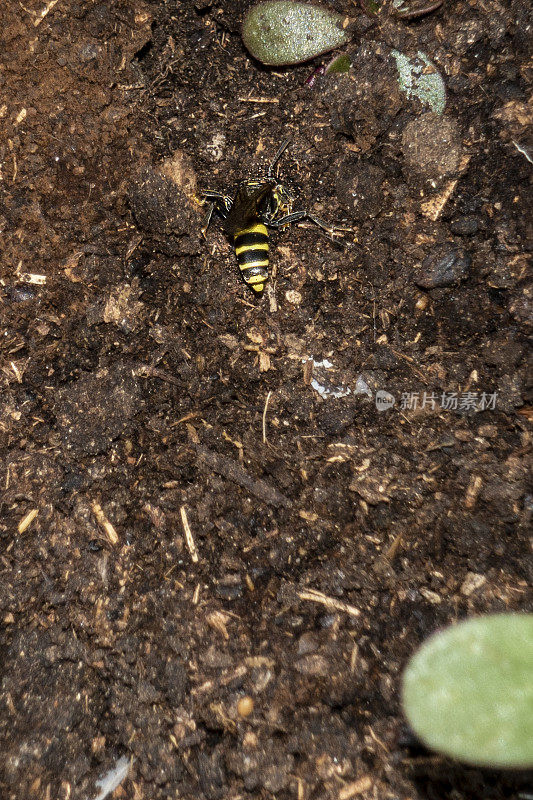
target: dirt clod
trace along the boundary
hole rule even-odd
[[[455,175],[460,164],[462,151],[456,121],[446,116],[442,116],[432,113],[427,113],[420,116],[408,123],[403,130],[402,139],[403,152],[407,170],[423,176],[425,179],[440,182],[447,176]]]

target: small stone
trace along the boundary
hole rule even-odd
[[[415,283],[422,288],[428,289],[451,286],[458,283],[468,276],[471,260],[470,255],[460,248],[454,248],[447,244],[439,247],[424,259],[415,278]]]
[[[481,574],[471,572],[467,572],[466,576],[460,589],[461,594],[468,596],[472,595],[474,591],[480,588],[486,583],[486,577]]]
[[[240,698],[237,704],[237,711],[239,715],[244,718],[250,716],[254,709],[254,704],[253,699],[249,696],[245,696]]]
[[[533,324],[533,283],[527,286],[520,287],[510,303],[509,308],[510,313],[520,326],[527,330],[531,328]]]
[[[429,602],[432,604],[437,605],[442,602],[442,598],[435,592],[422,586],[420,590],[420,594]]]
[[[318,642],[314,634],[310,632],[303,633],[298,642],[298,656],[303,656],[315,652],[318,648]]]
[[[462,429],[458,429],[454,431],[454,436],[458,441],[465,442],[469,442],[473,440],[473,435],[471,431]]]
[[[479,230],[479,219],[471,215],[466,216],[461,216],[454,219],[450,225],[451,232],[455,235],[466,236],[474,235]]]
[[[415,307],[417,311],[424,311],[427,307],[429,300],[428,302],[428,298],[425,294],[421,294],[423,295],[420,295],[416,302]]]

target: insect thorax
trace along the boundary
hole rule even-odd
[[[288,188],[282,184],[277,184],[272,191],[272,197],[274,206],[271,218],[274,221],[283,217],[291,213],[294,197]]]
[[[292,193],[284,184],[276,183],[257,209],[257,217],[267,224],[276,221],[290,213],[292,209],[293,199]],[[251,196],[262,187],[272,182],[272,178],[268,176],[247,180],[239,184],[235,198],[238,195],[239,189],[245,188]]]

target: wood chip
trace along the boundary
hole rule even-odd
[[[464,503],[467,509],[473,508],[477,501],[477,498],[483,484],[481,477],[477,475],[472,475],[468,486],[466,491]]]
[[[199,557],[198,553],[191,530],[189,525],[188,520],[186,513],[185,506],[180,507],[180,513],[183,527],[184,531],[185,540],[191,556],[192,561],[196,564],[199,560]]]
[[[337,599],[326,595],[317,590],[311,589],[305,590],[297,590],[297,595],[300,599],[318,603],[323,605],[327,608],[333,610],[339,610],[347,613],[352,616],[358,616],[361,614],[360,610],[353,606]]]
[[[34,509],[29,511],[19,523],[18,526],[18,533],[22,533],[29,528],[29,527],[38,514],[38,509]]]
[[[102,528],[106,535],[112,545],[116,545],[118,543],[119,539],[118,535],[114,527],[111,523],[105,516],[100,504],[96,501],[94,501],[91,506],[94,515],[98,523]]]
[[[364,792],[369,791],[372,787],[372,780],[370,776],[364,776],[358,780],[345,786],[339,791],[338,800],[350,800]]]

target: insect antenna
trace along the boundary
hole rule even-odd
[[[284,152],[290,143],[290,139],[286,139],[282,144],[276,154],[272,162],[269,167],[267,174],[269,178],[272,177],[274,168]]]

